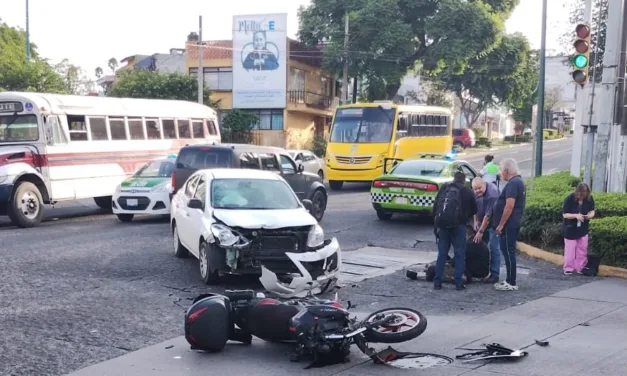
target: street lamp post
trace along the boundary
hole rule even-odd
[[[27,61],[30,61],[31,53],[30,42],[29,21],[29,0],[25,0],[26,2],[26,51]]]
[[[548,0],[543,0],[542,11],[542,27],[541,38],[540,61],[540,66],[538,92],[538,101],[536,135],[535,164],[535,176],[541,176],[542,174],[543,135],[544,121],[545,114],[544,116],[545,68],[546,44],[547,12],[547,6]]]

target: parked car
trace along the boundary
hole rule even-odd
[[[320,178],[324,180],[324,160],[318,157],[312,152],[308,150],[288,150],[288,152],[293,159],[298,163],[302,163],[305,167],[305,171],[318,174]]]
[[[341,263],[340,248],[336,238],[326,239],[323,230],[311,214],[312,204],[307,198],[301,201],[289,184],[279,175],[270,171],[237,169],[205,169],[193,173],[173,197],[171,205],[171,226],[175,256],[181,258],[191,254],[199,260],[201,279],[208,284],[219,283],[223,274],[261,274],[260,280],[267,290],[283,297],[290,297],[307,293],[309,282],[313,283],[314,293],[321,293],[329,289],[337,280]]]
[[[283,177],[296,193],[300,200],[309,199],[313,204],[312,214],[319,222],[323,218],[328,199],[328,194],[321,178],[316,174],[304,171],[305,167],[296,163],[285,149],[275,147],[239,144],[219,144],[217,145],[193,145],[185,146],[179,151],[172,179],[173,192],[176,193],[193,173],[201,169],[214,168],[237,168],[273,171]]]
[[[465,128],[463,129],[453,129],[453,141],[454,145],[457,145],[464,148],[474,147],[476,143],[476,135],[472,129]]]

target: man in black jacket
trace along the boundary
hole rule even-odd
[[[468,225],[477,211],[477,204],[473,191],[465,186],[467,176],[460,170],[455,170],[454,175],[454,181],[443,185],[438,192],[434,202],[433,211],[436,238],[438,245],[438,257],[436,263],[436,275],[434,281],[434,287],[437,291],[442,288],[442,278],[449,249],[452,244],[454,251],[455,275],[454,282],[457,290],[464,290],[463,276],[465,265],[466,234]]]

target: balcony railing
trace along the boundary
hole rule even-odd
[[[290,103],[299,104],[304,104],[310,107],[323,110],[331,110],[333,102],[333,97],[312,92],[301,90],[292,90],[288,92],[288,99]]]

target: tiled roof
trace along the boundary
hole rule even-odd
[[[203,60],[220,59],[232,59],[232,47],[233,45],[232,40],[215,40],[213,41],[205,41],[203,48]],[[194,44],[187,44],[186,49],[190,60],[198,59],[198,47]]]

